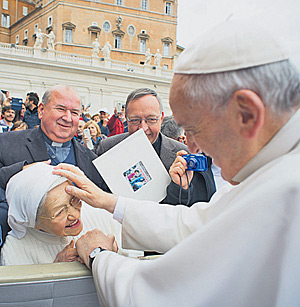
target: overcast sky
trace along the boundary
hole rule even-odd
[[[300,68],[300,0],[178,0],[178,19],[177,42],[180,46],[187,47],[196,36],[200,33],[208,29],[214,25],[228,18],[250,19],[254,22],[262,25],[279,38],[290,52],[293,59]]]

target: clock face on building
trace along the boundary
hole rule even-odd
[[[106,20],[103,24],[103,29],[105,32],[109,32],[111,27],[110,23],[107,21]]]
[[[135,27],[133,25],[129,25],[127,29],[127,31],[128,35],[133,36],[135,33]]]

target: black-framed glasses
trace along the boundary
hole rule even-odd
[[[160,117],[151,117],[143,119],[141,118],[134,118],[130,119],[130,118],[127,119],[128,123],[134,126],[138,126],[141,125],[142,121],[144,120],[147,125],[150,126],[155,124],[159,121]]]
[[[80,203],[81,205],[81,201],[79,198],[75,197],[74,197],[70,200],[69,204],[65,205],[57,212],[51,217],[39,216],[39,218],[42,218],[51,220],[58,219],[62,219],[66,217],[67,217],[69,210],[70,207],[75,208],[76,210]]]

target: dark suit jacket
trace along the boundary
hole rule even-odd
[[[18,172],[21,171],[25,162],[30,163],[48,160],[49,158],[42,132],[40,128],[31,129],[22,131],[16,131],[0,134],[0,187],[5,189],[9,179]],[[104,182],[98,172],[91,161],[97,157],[94,152],[93,152],[78,142],[72,140],[74,147],[75,157],[79,168],[96,184],[101,187]]]
[[[187,205],[188,197],[188,193],[186,190],[182,190],[182,204],[191,206],[194,202],[201,201],[208,202],[215,191],[215,185],[212,172],[210,167],[207,172],[195,172],[193,178],[190,192],[191,194],[190,202]],[[188,151],[187,146],[179,142],[160,134],[161,136],[161,141],[160,158],[166,169],[168,172],[176,157],[176,153],[180,150],[184,150]],[[129,132],[113,136],[101,141],[98,146],[96,150],[96,154],[100,155],[113,147],[117,144],[122,141],[129,136]],[[160,203],[164,203],[176,205],[179,204],[179,193],[180,187],[172,182],[167,189],[167,197]]]
[[[36,128],[23,131],[16,131],[0,134],[0,187],[3,193],[6,188],[7,183],[12,176],[21,171],[25,163],[32,164],[30,163],[49,160],[49,157],[42,132],[40,128]],[[101,188],[105,186],[102,178],[91,161],[97,157],[96,154],[73,139],[72,141],[74,146],[75,157],[77,162],[77,166],[97,185]],[[2,225],[3,237],[3,242],[9,228],[7,222],[7,205],[5,199],[0,199],[0,224]]]

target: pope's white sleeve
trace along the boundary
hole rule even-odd
[[[256,196],[251,198],[245,202],[245,197],[234,202],[235,192],[227,201],[232,205],[221,213],[217,212],[215,216],[208,222],[158,259],[152,260],[139,260],[127,258],[114,253],[106,251],[99,254],[94,261],[93,270],[94,279],[101,306],[210,306],[298,306],[300,298],[299,289],[300,275],[298,267],[300,252],[299,244],[300,213],[299,206],[282,201],[276,202],[276,196],[271,203],[263,199],[255,202]],[[149,203],[149,209],[153,209],[157,213],[153,204]],[[220,210],[224,207],[224,202],[219,202]],[[123,224],[127,220],[125,211]]]
[[[125,198],[119,196],[113,213],[113,218],[118,221],[118,222],[122,224],[123,220],[123,218],[125,210],[126,203],[125,202]]]
[[[205,211],[202,210],[200,204],[207,206],[207,203],[200,203],[191,207],[181,206],[175,206],[160,204],[150,201],[142,201],[130,199],[123,199],[125,202],[125,210],[122,225],[122,244],[123,248],[130,249],[157,251],[163,253],[167,251],[202,226],[205,221]]]
[[[175,206],[164,204],[159,204],[155,202],[137,200],[126,198],[122,198],[122,202],[124,206],[124,214],[122,222],[122,247],[126,249],[130,249],[152,251],[156,251],[164,253],[170,249],[197,230],[203,227],[207,220],[210,210],[219,199],[225,194],[233,188],[226,186],[216,193],[215,193],[209,203],[203,202],[196,203],[190,207],[179,205]]]

